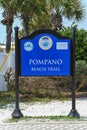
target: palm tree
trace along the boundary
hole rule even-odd
[[[31,0],[33,1],[29,0],[23,0],[19,1],[21,0],[16,0],[18,8],[18,12],[20,16],[23,21],[23,23],[25,35],[26,36],[30,35],[29,34],[29,23],[33,16],[34,17],[36,15],[40,15],[44,13],[45,11],[46,13],[46,5],[45,7],[46,4],[44,0],[40,1],[41,0]]]
[[[78,21],[79,19],[80,21],[83,16],[83,9],[79,0],[58,0],[60,1],[54,0],[49,0],[51,1],[47,0],[47,3],[49,7],[50,5],[49,11],[51,11],[51,17],[52,27],[54,30],[61,29],[62,29],[63,24],[62,26],[62,20],[63,16],[69,19],[72,19],[73,18]]]
[[[43,29],[47,28],[51,29],[51,25],[50,18],[48,14],[43,14],[40,16],[34,15],[30,20],[29,24],[30,32],[30,33],[35,30],[40,29],[41,29],[45,28]]]
[[[0,4],[3,9],[4,10],[2,16],[3,14],[4,19],[0,22],[6,26],[6,35],[7,33],[6,40],[6,52],[10,52],[9,51],[11,47],[11,36],[12,30],[12,26],[14,19],[14,15],[15,13],[13,8],[14,6],[14,2],[10,0],[0,0]]]
[[[83,9],[80,2],[77,0],[58,0],[60,1],[56,0],[45,0],[45,4],[42,5],[45,6],[45,11],[46,12],[42,11],[43,13],[40,15],[38,15],[39,13],[38,14],[33,12],[33,17],[31,17],[28,24],[30,29],[28,30],[34,30],[38,28],[51,28],[55,30],[62,29],[63,29],[63,23],[62,25],[63,19],[62,21],[63,17],[69,18],[67,19],[72,19],[74,18],[76,20],[81,20],[81,19],[83,16]],[[41,9],[36,8],[38,9],[37,10],[41,12],[42,9],[44,7],[41,7]],[[41,2],[40,4],[37,5],[41,6]],[[39,1],[41,0],[37,0]]]
[[[37,19],[39,25],[37,26],[41,27],[39,26],[43,27],[43,25],[47,27],[48,24],[52,24],[52,28],[56,30],[62,28],[62,20],[63,16],[67,17],[69,19],[73,18],[73,17],[78,20],[80,20],[82,18],[83,14],[83,10],[79,1],[80,0],[58,0],[60,1],[56,0],[0,0],[0,4],[3,8],[4,10],[3,15],[4,19],[2,21],[3,24],[6,25],[6,31],[7,35],[6,38],[6,52],[9,52],[11,45],[11,41],[12,25],[14,20],[14,16],[16,13],[16,12],[21,15],[20,16],[23,21],[24,31],[26,36],[30,35],[29,34],[29,27],[31,23],[28,23],[32,20],[30,19],[35,20]],[[46,20],[47,18],[47,22]],[[44,23],[45,21],[45,25]],[[42,23],[44,24],[41,24]]]

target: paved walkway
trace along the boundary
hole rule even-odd
[[[65,121],[67,122],[63,121],[59,122],[61,121],[57,122],[53,122],[55,123],[50,122],[46,123],[48,122],[39,122],[41,123],[38,122],[34,123],[36,122],[32,123],[31,122],[29,123],[30,122],[25,123],[24,121],[24,123],[20,123],[6,124],[1,124],[0,126],[0,130],[87,130],[87,121],[73,121],[75,122],[71,121]]]

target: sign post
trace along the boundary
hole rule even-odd
[[[16,27],[15,28],[15,97],[16,95],[15,100],[15,109],[13,113],[12,112],[12,117],[15,118],[19,118],[23,116],[23,115],[20,110],[19,107],[19,73],[18,75],[19,70],[18,61],[19,61],[18,56],[19,49],[18,51],[19,48],[18,45],[19,47],[19,43],[18,39],[19,41],[18,36],[18,29],[20,28]]]
[[[76,83],[75,70],[75,49],[76,45],[75,44],[76,30],[76,26],[72,27],[72,45],[73,43],[72,49],[73,53],[72,54],[72,108],[69,114],[69,116],[76,117],[78,117],[79,119],[80,115],[77,111],[76,108],[76,99],[75,95]]]
[[[75,89],[76,85],[75,78],[75,33],[76,29],[75,26],[72,30],[72,42],[71,44],[71,39],[64,37],[60,35],[56,32],[52,30],[48,29],[44,29],[38,30],[32,33],[31,35],[18,39],[18,27],[16,27],[15,30],[15,86],[16,96],[15,109],[12,115],[13,118],[19,118],[23,116],[19,108],[19,76],[72,76],[72,109],[69,114],[69,116],[80,117],[80,116],[75,107]],[[72,53],[70,52],[73,51]]]

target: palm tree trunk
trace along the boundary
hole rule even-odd
[[[12,27],[12,23],[9,23],[9,21],[6,25],[6,35],[7,33],[6,40],[6,52],[8,53],[10,51],[11,45],[11,39]]]
[[[52,19],[52,26],[53,30],[57,31],[59,28],[59,30],[62,29],[62,16],[58,13],[54,15]]]
[[[24,17],[23,19],[24,27],[25,36],[29,36],[29,18],[28,17]]]

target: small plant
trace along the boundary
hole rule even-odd
[[[4,76],[6,83],[7,81],[7,86],[8,90],[12,90],[11,86],[14,84],[15,79],[15,75],[11,67],[9,67],[6,72]]]

